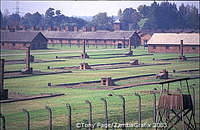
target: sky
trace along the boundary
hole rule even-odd
[[[33,13],[38,12],[44,14],[46,10],[50,7],[51,7],[57,10],[61,10],[61,13],[67,16],[93,16],[99,13],[100,12],[107,12],[108,15],[111,16],[113,15],[116,16],[119,9],[125,10],[123,9],[132,7],[132,8],[136,9],[140,5],[149,5],[154,1],[39,1],[23,0],[18,2],[19,7],[20,15],[23,15],[28,12]],[[9,12],[11,14],[16,12],[16,4],[17,2],[13,0],[1,0],[1,10],[4,14],[6,11],[5,12],[6,8]],[[182,3],[196,6],[198,9],[199,7],[199,2],[197,1],[190,1],[192,2],[184,1],[179,1],[175,3],[178,5],[178,6],[182,4]]]

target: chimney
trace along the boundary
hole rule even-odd
[[[58,27],[57,26],[56,31],[61,31],[61,29],[62,28]]]
[[[10,28],[7,24],[6,29],[6,30],[10,30],[8,29]]]
[[[36,26],[33,26],[31,30],[33,31],[37,30]]]
[[[48,31],[53,31],[53,27],[48,27]]]
[[[92,32],[95,32],[96,31],[96,27],[94,26],[92,26],[91,29]]]
[[[39,29],[40,31],[44,31],[44,27],[40,27]]]
[[[78,32],[78,27],[77,26],[73,26],[73,31]]]
[[[114,31],[118,31],[121,30],[121,25],[119,20],[117,20],[113,23],[113,27]]]
[[[82,30],[84,31],[82,32],[87,32],[87,30],[88,32],[87,27],[84,26]]]
[[[69,31],[69,27],[67,26],[65,26],[64,30],[65,32]]]

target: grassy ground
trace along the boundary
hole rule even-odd
[[[46,66],[51,66],[56,67],[78,65],[82,62],[87,62],[90,64],[126,62],[132,59],[139,59],[140,62],[147,63],[164,63],[169,62],[173,64],[168,65],[139,67],[133,68],[114,69],[93,71],[90,70],[86,71],[74,70],[73,73],[30,77],[13,79],[5,79],[5,88],[8,88],[10,92],[15,92],[27,95],[36,95],[42,93],[64,93],[64,96],[45,99],[17,102],[15,103],[1,104],[1,112],[5,115],[7,127],[8,130],[17,130],[26,129],[26,125],[25,116],[22,110],[24,108],[30,111],[31,117],[31,129],[37,130],[48,129],[48,114],[46,109],[45,111],[45,105],[50,106],[53,110],[53,123],[54,129],[65,129],[67,125],[67,110],[65,106],[66,103],[70,103],[73,109],[72,113],[74,130],[77,122],[87,122],[88,116],[88,105],[84,102],[89,99],[92,103],[93,109],[93,116],[94,122],[104,122],[104,109],[103,102],[99,99],[104,98],[108,99],[109,119],[109,123],[115,122],[122,123],[121,100],[116,96],[109,97],[108,94],[112,93],[117,94],[124,95],[126,99],[126,120],[130,123],[137,123],[137,106],[138,98],[134,96],[134,92],[142,90],[150,90],[154,88],[160,88],[160,85],[151,85],[119,90],[90,90],[83,88],[78,89],[64,88],[51,88],[46,85],[50,82],[53,84],[70,83],[94,80],[98,80],[102,77],[109,76],[115,78],[138,75],[154,73],[159,73],[162,69],[166,69],[171,72],[175,70],[199,69],[199,62],[189,61],[180,61],[176,60],[172,61],[152,61],[153,58],[159,59],[160,58],[169,58],[178,57],[178,54],[157,54],[146,56],[107,58],[111,55],[103,55],[106,54],[127,53],[128,49],[118,49],[108,46],[108,48],[91,46],[87,49],[88,55],[99,55],[90,57],[94,59],[81,60],[79,59],[67,59],[63,62],[39,63],[33,63],[32,66],[34,69],[38,69],[42,71],[49,71]],[[62,47],[58,45],[56,46],[50,46],[50,50],[34,50],[30,52],[35,53],[34,55],[36,59],[47,60],[53,60],[57,56],[70,56],[74,55],[76,56],[80,55],[80,49],[76,46],[71,47],[67,46]],[[142,94],[142,122],[151,123],[153,122],[153,95],[146,95]],[[24,58],[24,51],[20,50],[15,51],[7,50],[3,50],[1,54],[13,54],[2,57],[6,59],[20,59]],[[199,113],[199,79],[194,80],[190,80],[189,85],[195,84],[196,96],[196,113]],[[17,70],[21,69],[26,65],[20,64],[14,65],[6,65],[5,70]],[[177,78],[199,75],[197,74],[192,74],[170,73],[170,77]],[[133,50],[136,55],[144,54],[148,53],[146,49],[141,47]],[[142,81],[130,80],[125,81],[120,81],[116,83],[120,85],[133,83]],[[179,85],[179,83],[174,83],[170,85],[172,89],[176,89]],[[196,114],[196,120],[199,124],[199,114]],[[186,56],[197,56],[197,54],[186,54]],[[99,57],[105,57],[105,59],[95,59]],[[47,52],[56,52],[54,53],[45,53]],[[186,85],[184,82],[183,84],[184,88]],[[38,53],[42,51],[42,55]],[[64,53],[58,53],[62,51]]]

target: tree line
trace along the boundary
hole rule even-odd
[[[23,17],[18,14],[4,15],[0,12],[1,23],[1,27],[12,26],[21,26],[19,25],[25,26],[29,28],[34,27],[59,27],[72,26],[76,26],[80,28],[84,26],[88,27],[95,26],[99,30],[113,30],[113,23],[116,19],[120,20],[122,30],[137,30],[135,29],[144,30],[146,29],[151,30],[155,30],[159,29],[163,30],[176,29],[186,29],[199,30],[199,23],[200,15],[197,8],[193,6],[185,5],[183,4],[178,8],[175,3],[165,2],[158,3],[154,2],[149,6],[145,5],[141,5],[136,9],[131,8],[127,8],[123,10],[119,9],[118,16],[108,16],[106,12],[100,13],[92,17],[92,21],[87,21],[83,19],[76,17],[69,17],[62,14],[60,10],[55,10],[54,8],[50,8],[46,10],[45,14],[41,14],[38,12],[32,14],[27,12]]]

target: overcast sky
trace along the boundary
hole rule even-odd
[[[25,1],[19,1],[19,7],[20,15],[23,15],[28,12],[32,13],[37,12],[44,14],[46,10],[50,7],[55,8],[53,9],[61,10],[61,13],[67,16],[93,16],[100,12],[108,12],[106,13],[110,16],[113,15],[117,15],[117,13],[120,8],[123,10],[126,8],[127,8],[131,7],[136,9],[139,5],[143,5],[144,4],[149,5],[154,1],[27,1],[23,0]],[[1,0],[1,10],[4,14],[6,8],[7,9],[8,9],[10,14],[16,12],[16,1],[12,0],[8,1],[9,0]],[[199,8],[199,2],[197,1],[187,2],[189,1],[180,1],[175,3],[179,6],[181,3],[197,6],[195,7]]]

